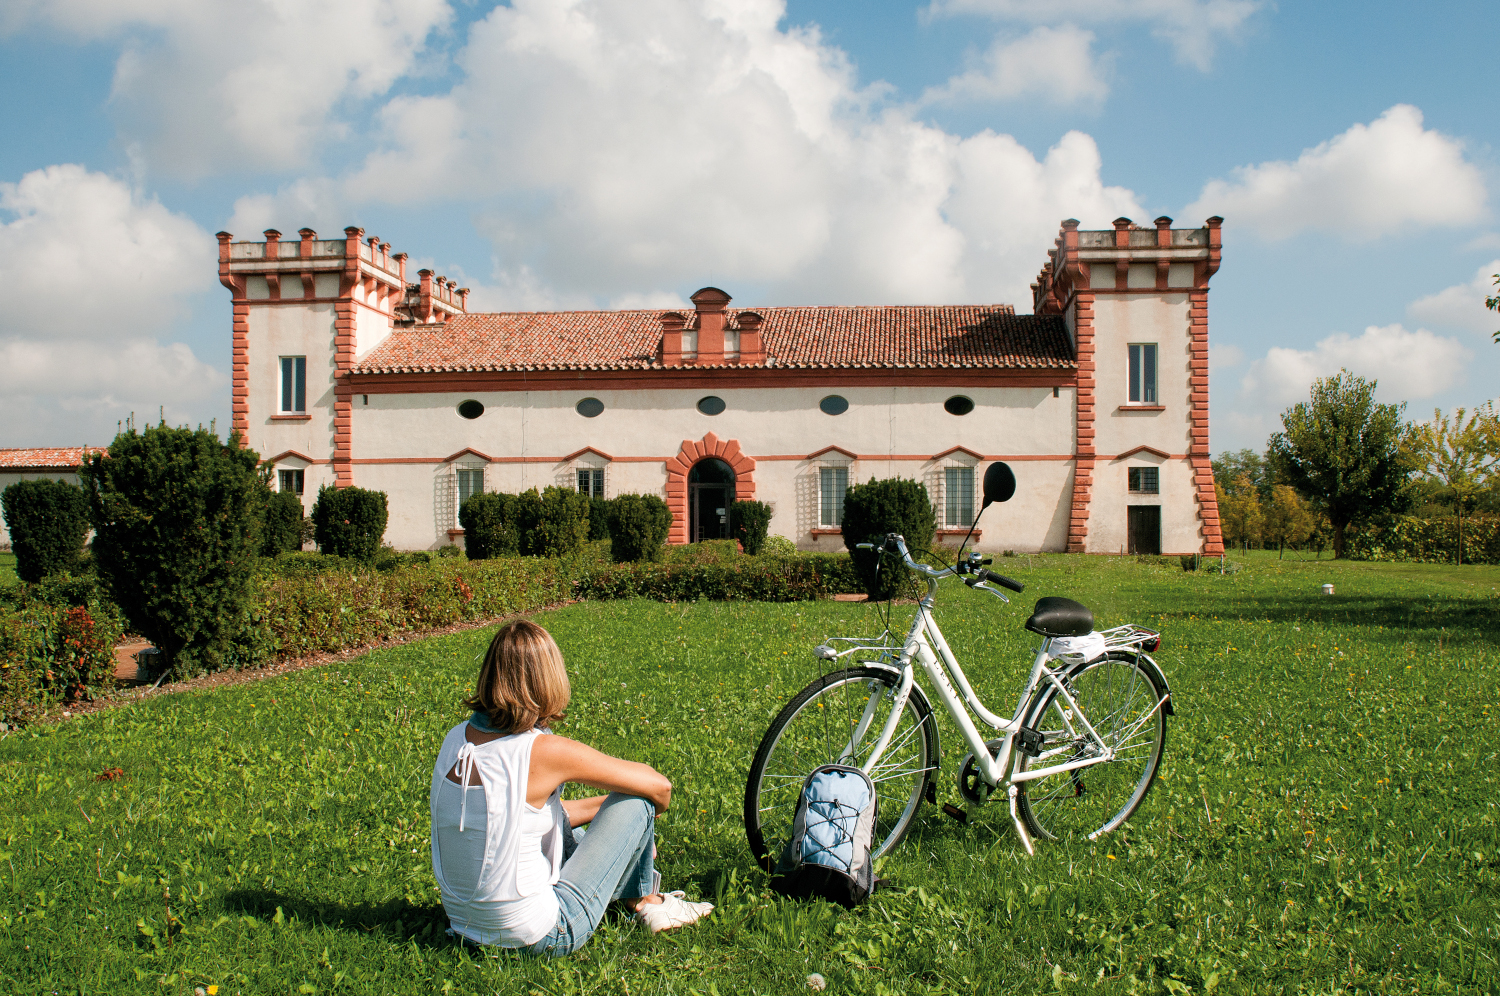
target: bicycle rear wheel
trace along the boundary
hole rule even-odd
[[[1096,661],[1077,666],[1063,679],[1069,693],[1105,744],[1116,752],[1112,761],[1019,784],[1018,809],[1033,836],[1053,840],[1092,839],[1116,829],[1136,811],[1155,779],[1166,740],[1166,714],[1159,704],[1166,692],[1133,653],[1114,651]],[[1024,724],[1044,735],[1046,752],[1061,751],[1041,760],[1019,754],[1018,770],[1090,757],[1091,746],[1076,715],[1050,683],[1037,691],[1028,707]]]
[[[774,719],[763,738],[751,764],[744,802],[745,829],[752,854],[764,869],[771,872],[791,836],[796,805],[805,779],[818,766],[837,762],[862,768],[884,727],[900,676],[886,668],[858,667],[833,672],[814,681],[794,697]],[[869,774],[877,790],[877,819],[871,843],[872,859],[893,848],[906,832],[924,796],[938,757],[936,728],[926,696],[914,684],[885,752]],[[874,698],[864,730],[859,729]]]

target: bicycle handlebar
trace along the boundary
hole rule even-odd
[[[940,569],[934,568],[913,559],[901,534],[889,533],[885,538],[880,550],[899,555],[905,566],[935,581],[944,578],[958,575],[959,571],[952,567]],[[984,583],[991,581],[1017,593],[1024,592],[1024,585],[1016,580],[986,569],[976,567],[964,581],[971,588],[986,591],[1008,601],[1000,592],[984,587]],[[873,544],[858,544],[862,547],[873,547]]]

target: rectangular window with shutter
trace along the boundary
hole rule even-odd
[[[1158,405],[1157,376],[1157,360],[1158,348],[1156,343],[1132,343],[1128,347],[1129,404]]]
[[[829,528],[841,527],[845,494],[848,486],[848,469],[843,467],[826,467],[820,469],[820,526]]]
[[[457,482],[458,508],[461,509],[463,503],[469,496],[484,492],[484,471],[481,467],[477,469],[457,469]]]
[[[283,492],[291,492],[300,495],[304,494],[304,470],[278,470],[278,489]]]
[[[284,356],[280,358],[281,371],[280,414],[302,414],[306,412],[306,356]]]
[[[1130,467],[1128,471],[1128,489],[1131,493],[1150,494],[1159,494],[1159,467]]]

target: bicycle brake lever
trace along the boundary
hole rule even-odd
[[[984,591],[998,598],[1004,603],[1009,604],[1009,598],[1001,592],[993,588],[988,587],[983,581],[973,581],[971,582],[966,579],[965,583],[972,589]]]
[[[874,544],[870,543],[858,543],[855,548],[864,549],[874,549]]]

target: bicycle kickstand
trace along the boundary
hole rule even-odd
[[[1032,838],[1018,812],[1018,786],[1011,784],[1008,789],[1010,815],[1016,832],[1021,842],[1025,848],[1029,856],[1034,856],[1034,847]]]

